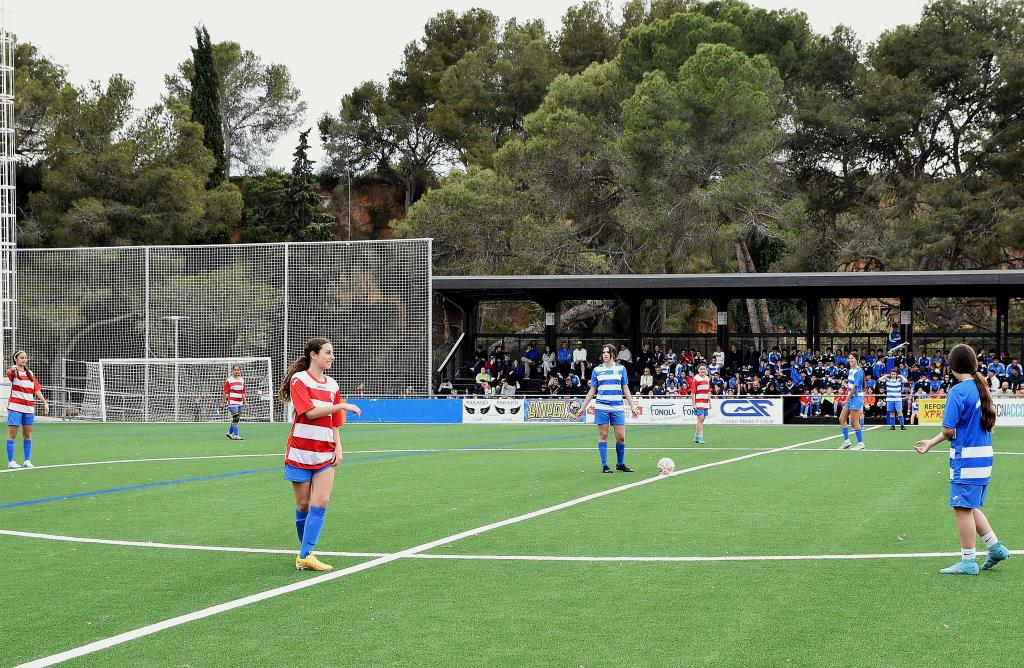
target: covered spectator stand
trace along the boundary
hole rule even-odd
[[[539,276],[433,276],[433,290],[463,310],[465,338],[462,343],[463,358],[472,358],[477,340],[478,307],[482,302],[532,301],[541,306],[547,314],[543,341],[554,350],[557,346],[556,314],[561,302],[569,300],[616,300],[626,305],[630,312],[629,344],[635,355],[644,343],[639,311],[644,300],[671,299],[706,299],[715,304],[717,312],[716,344],[727,351],[730,343],[729,302],[738,299],[798,299],[806,302],[806,329],[803,335],[807,347],[820,348],[822,338],[819,307],[821,299],[862,298],[894,298],[900,301],[899,326],[901,341],[914,346],[913,303],[914,298],[957,297],[995,299],[994,347],[997,354],[1009,350],[1009,299],[1024,296],[1024,271],[963,271],[959,272],[864,272],[728,274]],[[773,338],[775,333],[765,333],[764,337]]]

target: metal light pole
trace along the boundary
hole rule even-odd
[[[161,320],[168,320],[174,322],[174,356],[175,360],[174,371],[174,410],[175,422],[179,421],[179,365],[178,361],[179,355],[179,322],[182,320],[190,320],[188,316],[173,315],[171,316],[163,316]]]
[[[348,229],[347,240],[351,242],[352,216],[351,187],[351,170],[347,170],[348,192],[347,200],[348,206]]]

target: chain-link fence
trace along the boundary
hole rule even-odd
[[[427,394],[430,383],[431,240],[157,247],[133,247],[21,250],[17,252],[18,314],[15,349],[24,349],[58,416],[73,414],[71,395],[86,379],[77,362],[113,358],[140,358],[271,357],[275,384],[311,336],[325,336],[333,342],[337,358],[331,372],[345,393],[360,391],[368,395]]]

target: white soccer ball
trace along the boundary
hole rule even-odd
[[[675,471],[675,463],[671,458],[665,457],[658,461],[657,466],[660,475],[667,475]]]

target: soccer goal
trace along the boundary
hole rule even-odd
[[[274,393],[270,358],[241,357],[237,358],[147,358],[107,359],[86,363],[84,387],[79,391],[80,401],[77,412],[81,418],[115,422],[206,422],[224,420],[225,412],[221,405],[223,386],[234,365],[239,366],[246,385],[246,407],[242,415],[244,421],[273,422]]]

